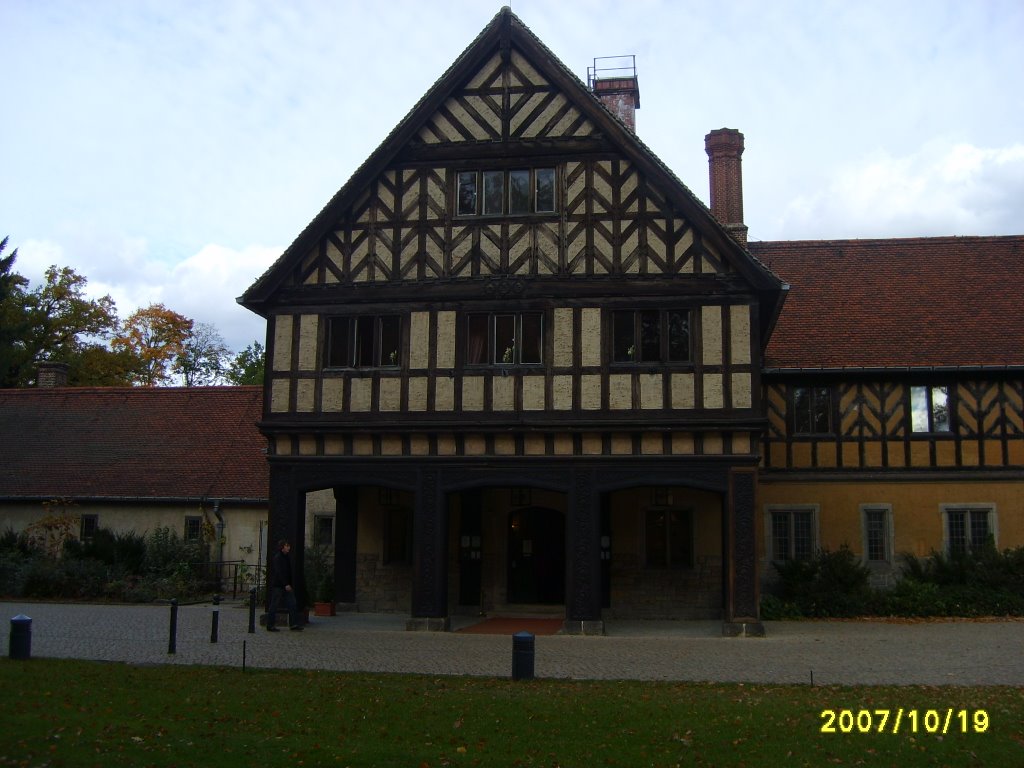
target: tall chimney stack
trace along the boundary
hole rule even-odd
[[[713,214],[725,227],[735,239],[745,246],[747,242],[747,228],[743,221],[743,203],[741,157],[744,150],[744,136],[738,130],[723,128],[709,132],[705,138],[705,146],[709,159],[710,185],[710,207]]]
[[[636,133],[635,111],[640,108],[638,82],[634,55],[595,58],[592,65],[588,70],[588,80],[591,90],[601,101],[631,132]]]

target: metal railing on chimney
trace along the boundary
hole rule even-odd
[[[593,64],[588,68],[587,75],[588,89],[594,90],[596,82],[602,80],[637,79],[635,55],[620,55],[622,56],[597,57],[593,59]]]

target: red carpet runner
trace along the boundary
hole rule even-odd
[[[511,635],[521,631],[529,632],[535,635],[554,635],[562,629],[563,619],[559,618],[534,618],[496,617],[483,620],[476,624],[457,630],[461,633],[486,634],[504,634]]]

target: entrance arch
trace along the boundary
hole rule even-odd
[[[508,515],[508,571],[507,602],[511,604],[539,604],[552,605],[565,603],[565,515],[558,510],[539,506],[532,506],[513,510]]]

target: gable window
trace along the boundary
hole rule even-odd
[[[963,554],[995,543],[995,513],[991,507],[958,507],[943,507],[944,523],[947,553],[951,555]]]
[[[664,363],[685,363],[691,361],[690,324],[690,314],[688,310],[617,310],[612,312],[612,362],[617,364]]]
[[[92,514],[84,514],[80,516],[80,530],[79,539],[83,542],[88,542],[92,540],[99,528],[98,519],[98,515]]]
[[[949,394],[947,386],[914,386],[910,388],[911,414],[911,430],[915,433],[939,433],[951,431]]]
[[[861,509],[864,543],[864,560],[869,564],[892,563],[892,524],[891,507],[887,505],[863,505]]]
[[[555,211],[555,168],[550,168],[529,169],[462,171],[457,174],[456,211],[458,216],[472,216],[525,215],[533,213],[551,213]]]
[[[832,432],[832,416],[831,393],[830,387],[819,386],[815,387],[798,386],[792,388],[792,400],[793,430],[794,434],[827,434]]]
[[[693,564],[693,516],[690,510],[671,509],[654,507],[647,510],[645,521],[645,547],[646,563],[648,567],[673,568],[691,568]]]
[[[782,508],[770,510],[769,522],[770,526],[771,559],[778,561],[797,560],[809,560],[816,550],[815,513],[814,508]]]
[[[184,541],[202,541],[202,523],[203,521],[201,516],[186,516],[185,520]]]
[[[396,315],[367,316],[329,318],[328,325],[327,367],[363,368],[384,367],[398,367],[400,363],[401,335],[401,318]]]
[[[467,316],[467,332],[466,365],[538,365],[542,363],[543,337],[543,314],[539,312],[509,313],[494,312],[490,313],[472,313]]]

